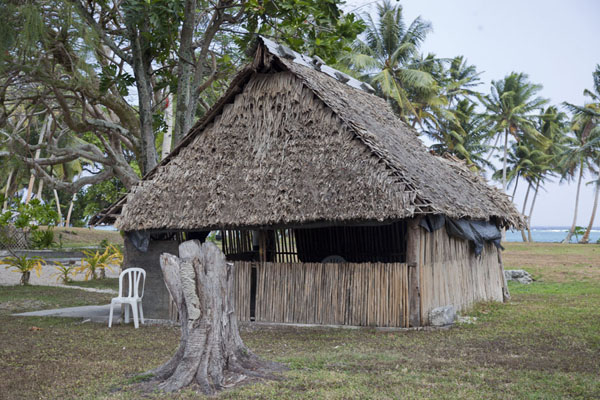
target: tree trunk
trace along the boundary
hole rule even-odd
[[[536,200],[539,189],[540,181],[539,179],[536,184],[534,195],[527,220],[527,222],[528,242],[533,242],[531,230],[531,223],[532,215]]]
[[[153,89],[151,80],[152,72],[151,60],[149,53],[150,46],[147,41],[145,35],[149,34],[145,26],[141,26],[138,33],[135,27],[128,27],[131,44],[133,59],[133,70],[135,78],[138,97],[139,116],[140,122],[141,148],[140,167],[143,176],[153,169],[157,163],[157,153],[155,145],[155,137],[153,129]]]
[[[28,186],[27,193],[25,201],[25,204],[28,204],[32,197],[35,180],[35,175],[32,171],[30,178]],[[38,140],[38,145],[42,144],[44,139],[47,127],[50,123],[50,116],[46,115],[40,134]],[[38,148],[35,153],[34,160],[39,158],[40,156],[41,149]]]
[[[583,162],[581,162],[580,165],[580,173],[577,187],[575,204],[574,215],[572,225],[565,239],[564,239],[562,243],[565,244],[570,243],[571,238],[576,228],[577,217],[578,211],[578,207],[579,199],[581,184],[583,176]]]
[[[518,185],[520,175],[521,174],[517,173],[515,184],[511,198],[511,201],[515,202],[514,201],[514,197],[515,199],[516,192]]]
[[[54,196],[55,198],[57,211],[59,220],[58,221],[58,225],[62,224],[63,220],[63,218],[60,206],[60,201],[57,190],[55,189],[53,189]]]
[[[9,192],[14,171],[14,169],[11,169],[8,176],[4,195],[4,200],[2,208],[2,212],[6,211],[8,207],[8,202]]]
[[[74,202],[76,198],[76,193],[74,193],[70,202],[69,208],[68,211],[64,227],[69,227],[70,225],[70,223]]]
[[[191,122],[194,116],[192,92],[192,79],[194,72],[194,55],[193,44],[194,30],[196,23],[196,16],[197,0],[186,0],[184,8],[184,17],[180,34],[179,57],[180,58],[177,66],[177,76],[178,80],[177,91],[177,106],[175,110],[175,120],[173,136],[173,140],[175,147],[187,133],[191,126]]]
[[[503,167],[502,176],[503,192],[506,192],[507,188],[507,163],[508,141],[508,127],[505,133],[505,136],[503,153]]]
[[[29,285],[29,283],[31,272],[29,271],[25,272],[22,272],[20,282],[21,285]]]
[[[589,243],[589,238],[591,231],[592,230],[596,212],[597,210],[599,194],[600,193],[598,181],[597,181],[595,185],[595,194],[593,207],[589,223],[585,233],[580,242],[585,244]]]
[[[203,393],[212,394],[225,388],[232,387],[249,378],[275,379],[274,372],[285,370],[282,365],[260,359],[247,348],[239,335],[237,319],[233,305],[234,299],[234,265],[226,262],[224,255],[215,244],[208,242],[201,244],[196,239],[182,243],[179,247],[180,258],[166,253],[161,255],[160,262],[167,288],[178,309],[182,332],[180,345],[172,359],[160,367],[150,371],[159,388],[170,393],[191,385],[198,385]]]
[[[25,204],[28,204],[31,199],[32,196],[35,179],[35,174],[34,176],[33,171],[30,176],[30,179],[28,184],[26,197],[25,200]]]
[[[521,213],[525,218],[527,227],[529,223],[528,224],[527,218],[525,214],[526,206],[528,201],[528,197],[530,192],[531,186],[531,182],[528,182],[528,186],[525,197],[524,202],[522,209],[522,213]],[[527,242],[527,237],[526,237],[524,229],[521,229],[522,238],[523,242]]]
[[[36,196],[37,199],[40,200],[42,199],[42,195],[44,183],[43,179],[39,179],[38,188],[38,190]]]
[[[502,135],[498,135],[496,138],[496,140],[493,147],[485,160],[489,162],[491,158],[495,151],[501,136]]]
[[[504,153],[503,158],[503,171],[502,175],[503,193],[506,193],[507,187],[507,161],[508,133],[508,127],[505,131],[504,149],[503,152]],[[501,233],[502,237],[502,241],[506,241],[506,228],[502,227]]]
[[[167,106],[165,110],[165,118],[167,126],[167,130],[163,137],[162,149],[161,154],[161,160],[165,158],[169,154],[171,150],[172,141],[173,123],[173,97],[170,93],[167,98]]]

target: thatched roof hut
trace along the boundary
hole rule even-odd
[[[188,230],[200,228],[215,229],[226,227],[286,225],[320,222],[385,221],[425,214],[441,214],[454,218],[490,220],[504,226],[521,225],[520,215],[506,196],[460,163],[433,155],[424,146],[413,129],[396,117],[384,100],[370,93],[369,87],[324,65],[317,69],[312,59],[289,51],[281,52],[275,43],[262,38],[253,63],[240,72],[225,95],[194,127],[180,145],[131,192],[107,217],[120,213],[115,225],[122,230]]]
[[[373,88],[325,65],[320,60],[301,55],[261,37],[257,43],[254,60],[234,78],[228,91],[169,155],[120,201],[94,219],[96,224],[114,221],[119,229],[163,244],[155,248],[165,249],[165,239],[205,239],[210,230],[223,231],[223,249],[230,260],[238,260],[238,315],[242,319],[289,322],[400,326],[427,324],[429,309],[451,302],[461,309],[478,300],[502,300],[502,270],[498,251],[489,241],[499,244],[498,227],[521,226],[523,220],[507,197],[457,160],[435,156],[426,149],[413,129],[397,118],[385,100],[372,94]],[[149,257],[139,245],[129,247],[129,263],[149,266]],[[325,291],[327,303],[305,305],[323,297],[304,288]],[[468,242],[460,238],[469,238],[475,242],[476,254],[469,250]],[[295,298],[307,307],[290,306],[288,298]]]

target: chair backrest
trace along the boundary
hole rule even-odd
[[[119,277],[119,297],[126,297],[123,294],[123,279],[127,274],[128,288],[128,297],[137,297],[142,298],[144,293],[145,279],[146,273],[144,269],[138,268],[129,268],[123,271],[122,271]],[[141,294],[139,288],[141,282]]]

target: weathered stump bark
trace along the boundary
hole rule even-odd
[[[149,372],[154,375],[160,389],[171,392],[196,383],[204,394],[212,394],[224,388],[232,387],[250,378],[275,378],[273,373],[284,369],[283,365],[262,360],[249,351],[239,335],[237,319],[234,312],[233,271],[234,265],[226,262],[224,255],[215,244],[208,242],[201,244],[196,239],[182,243],[179,247],[179,257],[165,253],[161,255],[160,262],[166,285],[173,299],[177,305],[182,329],[180,345],[175,354],[167,363]]]

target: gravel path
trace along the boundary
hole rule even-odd
[[[58,286],[65,287],[72,287],[63,285],[58,276],[54,265],[49,263],[43,266],[39,278],[35,272],[32,272],[29,284],[34,285]],[[19,285],[21,274],[13,268],[7,269],[5,265],[0,264],[0,285],[6,286],[7,285]],[[118,278],[119,274],[119,266],[114,266],[112,271],[107,269],[106,272],[106,276],[110,278]],[[83,273],[79,273],[72,277],[73,281],[81,281],[85,280],[85,276]],[[104,290],[102,289],[88,290],[91,291]],[[113,291],[105,293],[113,293]]]

